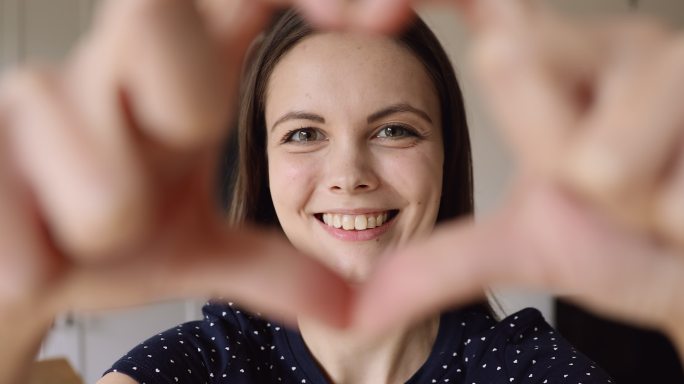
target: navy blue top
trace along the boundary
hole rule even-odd
[[[123,373],[144,384],[168,383],[233,383],[329,383],[307,348],[299,332],[245,312],[229,304],[208,303],[203,309],[205,320],[185,323],[157,335],[138,345],[108,370]],[[412,384],[425,383],[460,383],[469,384],[500,383],[561,383],[574,384],[611,383],[609,376],[586,357],[577,351],[545,322],[539,311],[528,308],[497,322],[481,310],[471,308],[446,312],[441,317],[437,338],[426,362],[407,382]]]

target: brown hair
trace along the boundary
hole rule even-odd
[[[226,188],[230,220],[234,225],[248,222],[279,227],[269,190],[266,146],[265,99],[269,78],[280,58],[301,40],[316,32],[296,11],[288,10],[276,17],[248,59],[241,90],[241,100],[237,130],[237,140],[238,156],[234,168],[230,170],[233,188]],[[462,94],[449,58],[436,37],[425,23],[418,16],[396,39],[418,58],[431,78],[437,91],[440,103],[444,148],[443,185],[437,221],[472,214],[474,209],[471,149]]]
[[[247,222],[280,228],[269,191],[266,144],[265,99],[270,76],[280,59],[301,40],[316,32],[296,11],[288,10],[276,16],[270,27],[258,38],[248,56],[242,82],[239,113],[237,128],[229,139],[226,157],[220,176],[224,181],[220,195],[221,203],[227,208],[230,222],[236,226]],[[395,39],[409,49],[421,62],[434,83],[440,103],[444,149],[443,182],[437,222],[473,214],[474,210],[471,148],[463,98],[451,61],[430,28],[415,14],[413,22]],[[496,314],[486,298],[469,303],[464,309],[482,312],[497,318]],[[492,300],[498,308],[502,308],[493,295]]]

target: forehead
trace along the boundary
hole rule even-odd
[[[426,70],[416,56],[405,47],[391,38],[348,33],[323,33],[307,37],[291,49],[276,66],[269,80],[266,102],[266,119],[269,127],[280,114],[295,110],[314,110],[327,116],[361,116],[365,119],[366,115],[393,103],[408,103],[427,112],[435,122],[439,122],[439,101],[433,84]]]

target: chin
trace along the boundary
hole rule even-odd
[[[371,276],[375,269],[375,264],[371,265],[370,263],[357,263],[347,257],[347,258],[338,259],[333,267],[347,282],[354,284],[360,284],[366,282]]]

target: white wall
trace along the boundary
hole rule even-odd
[[[18,61],[20,53],[19,43],[20,39],[17,32],[18,31],[19,11],[20,7],[17,1],[2,0],[0,3],[0,70],[1,70]]]

